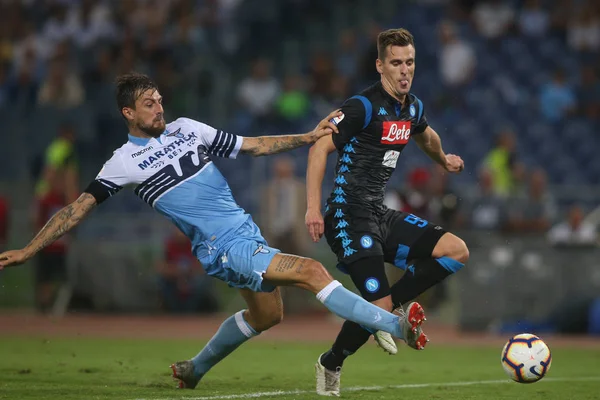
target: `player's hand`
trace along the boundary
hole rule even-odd
[[[308,209],[305,216],[305,223],[308,229],[310,235],[313,241],[317,243],[323,235],[324,231],[324,222],[323,217],[319,209]]]
[[[19,265],[23,263],[28,260],[28,258],[24,250],[14,250],[8,251],[0,254],[0,271],[4,268]]]
[[[446,157],[446,162],[445,169],[449,172],[461,173],[464,169],[464,162],[461,157],[451,154],[447,154]]]
[[[333,133],[339,133],[337,126],[331,121],[333,118],[341,116],[342,114],[341,110],[338,109],[330,113],[325,119],[321,120],[312,132],[315,137],[315,141],[324,136],[330,135]]]

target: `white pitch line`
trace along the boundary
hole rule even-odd
[[[353,387],[344,388],[341,392],[374,391],[386,389],[406,389],[417,388],[440,387],[456,387],[478,385],[501,384],[514,383],[513,381],[507,380],[486,380],[482,381],[445,382],[435,383],[410,384],[396,385]],[[216,400],[245,399],[280,396],[308,394],[314,393],[314,390],[295,390],[291,391],[282,391],[260,392],[226,395],[207,396],[199,397],[186,397],[152,398],[139,398],[134,400]],[[594,377],[552,378],[545,378],[540,382],[573,382],[600,381],[600,376]]]

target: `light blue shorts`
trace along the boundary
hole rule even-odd
[[[207,271],[210,275],[225,281],[229,286],[237,288],[247,288],[256,292],[272,292],[276,287],[263,283],[263,276],[273,258],[280,250],[268,246],[266,241],[261,234],[259,227],[249,218],[226,243],[221,246],[216,261]]]

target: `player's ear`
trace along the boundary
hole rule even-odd
[[[376,67],[377,71],[379,74],[383,74],[383,61],[378,58],[376,61]]]
[[[134,110],[128,107],[123,107],[121,111],[123,116],[128,120],[133,120],[134,118]]]

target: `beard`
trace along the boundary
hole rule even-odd
[[[149,136],[154,138],[158,138],[165,130],[166,126],[164,118],[161,117],[159,120],[154,120],[151,124],[147,125],[143,124],[143,123],[138,125],[138,129],[140,130]]]

